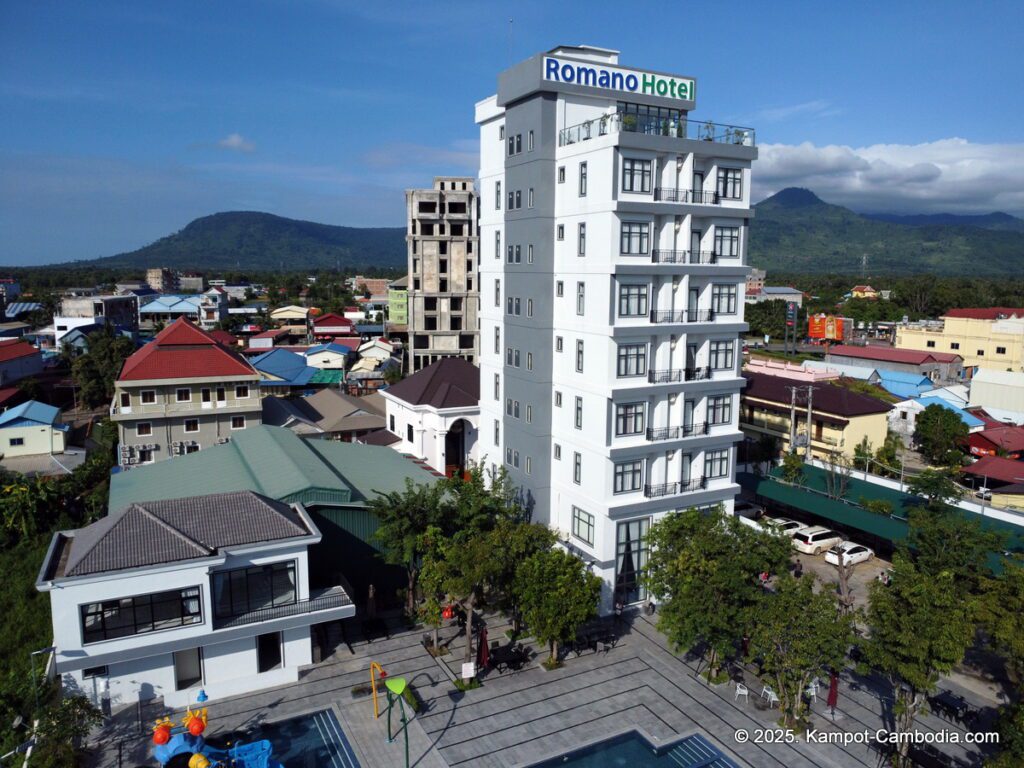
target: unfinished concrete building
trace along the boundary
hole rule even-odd
[[[477,318],[479,299],[478,256],[479,252],[478,222],[478,201],[472,177],[435,177],[432,189],[407,190],[407,238],[409,281],[408,292],[408,313],[409,343],[406,360],[407,371],[416,372],[444,357],[458,356],[476,364],[479,351],[479,336]]]

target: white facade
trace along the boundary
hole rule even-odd
[[[414,405],[396,397],[386,390],[379,390],[386,403],[386,428],[400,439],[390,445],[396,451],[423,459],[435,471],[444,474],[448,465],[467,466],[467,460],[475,463],[480,461],[479,446],[480,408],[476,407],[439,409],[428,405]],[[453,441],[448,439],[450,432],[455,438],[456,431],[461,433],[460,439]],[[459,457],[447,455],[451,449],[463,454]]]
[[[314,535],[285,541],[225,549],[213,557],[82,577],[46,579],[45,568],[36,587],[50,594],[57,671],[66,691],[84,693],[98,706],[108,694],[112,710],[161,696],[167,708],[180,708],[195,701],[200,688],[213,700],[298,681],[300,667],[312,663],[311,625],[353,616],[355,610],[350,601],[321,610],[310,610],[302,602],[326,593],[310,594],[307,547],[320,541],[320,534],[301,506],[299,512]],[[214,617],[213,576],[219,572],[293,561],[298,610],[268,609],[279,616],[246,623],[217,621]],[[82,607],[133,597],[156,595],[198,587],[200,618],[196,623],[86,643]],[[259,636],[279,633],[281,663],[275,668],[259,672],[257,644]],[[48,565],[53,555],[53,545],[46,561]]]
[[[480,126],[481,418],[480,457],[507,468],[537,520],[546,522],[607,581],[602,606],[608,611],[617,594],[628,603],[646,598],[635,577],[647,558],[643,537],[651,521],[674,509],[722,503],[730,511],[735,493],[735,445],[741,438],[738,423],[743,318],[751,163],[756,157],[752,131],[688,120],[694,85],[689,79],[619,68],[617,52],[588,48],[560,48],[521,63],[500,75],[498,94],[477,104],[476,119]],[[657,83],[657,95],[629,89],[630,78]]]
[[[971,381],[969,402],[971,407],[991,407],[1017,413],[1024,413],[1024,373],[986,369],[978,369]]]

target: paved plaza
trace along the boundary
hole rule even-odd
[[[753,768],[877,768],[880,756],[866,745],[838,746],[800,742],[767,744],[737,743],[735,733],[773,727],[779,715],[758,698],[762,688],[750,671],[744,671],[750,697],[737,699],[733,685],[709,686],[698,678],[698,661],[671,653],[651,617],[635,615],[623,624],[615,645],[569,655],[564,667],[550,673],[539,666],[544,649],[521,671],[488,672],[481,688],[462,693],[455,690],[450,677],[461,661],[464,638],[456,628],[444,628],[442,638],[452,641],[451,655],[436,661],[420,643],[424,630],[391,630],[393,634],[370,641],[354,638],[350,648],[343,642],[329,659],[304,671],[300,683],[221,701],[210,691],[211,734],[240,731],[324,709],[333,709],[364,768],[403,765],[403,740],[387,743],[384,719],[374,720],[369,697],[352,698],[351,688],[369,682],[369,661],[378,661],[391,676],[404,676],[415,688],[423,706],[409,726],[410,764],[422,768],[466,767],[519,768],[636,729],[657,746],[692,733],[702,733],[739,764]],[[831,732],[884,729],[884,717],[892,703],[878,694],[885,688],[845,671],[834,721],[825,706],[824,693],[813,704],[812,727]],[[164,711],[155,705],[120,711],[102,733],[92,765],[98,768],[126,768],[153,764],[149,754],[149,726]],[[981,755],[961,745],[946,745],[943,765],[980,765]],[[964,726],[928,714],[918,721],[921,731],[964,733]],[[504,623],[500,617],[488,616],[490,639],[504,642]],[[974,728],[986,731],[993,711],[990,705],[976,722]],[[956,690],[975,706],[986,705],[972,691]]]

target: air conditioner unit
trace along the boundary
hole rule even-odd
[[[217,444],[226,444],[229,440],[229,438],[224,437],[226,438],[219,438],[217,442],[219,443]]]
[[[120,455],[125,456],[130,455],[131,451],[131,446],[123,445],[120,448]]]
[[[136,464],[138,460],[135,458],[133,457],[128,460],[129,465],[130,464]]]

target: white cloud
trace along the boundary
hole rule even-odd
[[[755,199],[766,197],[786,187],[797,186],[809,188],[828,202],[844,205],[861,212],[926,213],[988,213],[996,210],[1024,216],[1024,144],[980,144],[956,137],[914,145],[882,144],[858,148],[837,145],[817,146],[806,142],[799,145],[769,144],[760,146],[758,160],[754,168]]]
[[[757,124],[781,122],[797,117],[805,118],[810,117],[827,117],[836,115],[841,113],[841,109],[833,107],[828,101],[819,99],[795,104],[765,108],[758,111],[751,122]]]
[[[232,151],[250,153],[255,150],[255,144],[248,140],[238,133],[231,133],[217,143],[218,147]]]

